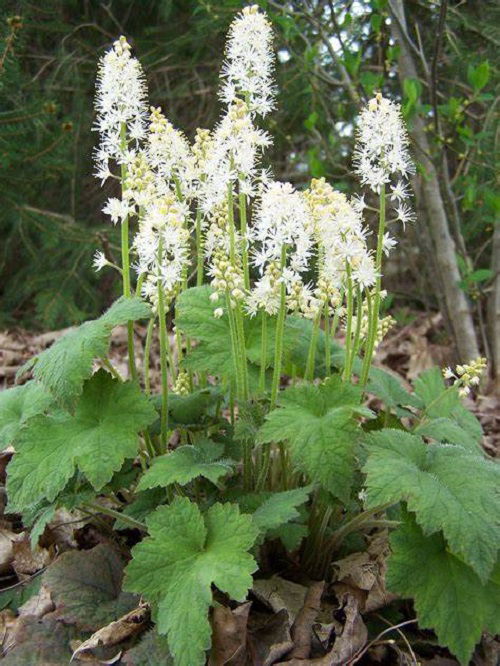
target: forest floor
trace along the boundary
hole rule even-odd
[[[51,666],[68,663],[72,651],[76,663],[134,666],[172,664],[162,643],[151,627],[149,609],[145,603],[129,610],[117,621],[104,623],[96,605],[114,606],[113,580],[121,578],[123,564],[116,557],[117,549],[125,558],[134,534],[117,539],[111,520],[101,515],[89,517],[78,512],[58,511],[33,551],[28,534],[15,516],[3,515],[5,468],[13,449],[0,453],[0,657],[8,665],[37,664]],[[411,604],[401,617],[380,614],[393,597],[384,587],[387,539],[377,532],[364,552],[354,553],[336,562],[334,582],[328,586],[278,575],[257,580],[248,603],[236,606],[218,605],[212,614],[213,644],[210,666],[286,665],[291,666],[398,665],[455,666],[459,663],[445,650],[437,646],[431,632],[417,631]],[[395,374],[406,384],[429,367],[452,365],[451,353],[440,315],[415,314],[409,323],[396,327],[378,349],[376,363]],[[0,332],[0,390],[14,385],[16,373],[26,361],[50,345],[68,330],[38,333],[17,329]],[[500,399],[484,389],[466,404],[477,415],[485,431],[483,446],[490,456],[500,458]],[[118,326],[113,333],[110,359],[119,373],[126,376],[126,329]],[[487,636],[473,658],[474,666],[496,666],[500,652],[500,643]],[[72,606],[63,583],[69,578],[78,579],[82,591],[84,620]],[[60,578],[51,589],[41,574],[57,559],[61,562]],[[152,386],[160,386],[159,350],[153,346],[151,368]],[[94,644],[80,642],[96,631]],[[145,337],[146,328],[137,327],[139,341]],[[141,364],[142,345],[137,345],[136,355]],[[325,655],[301,659],[300,655]],[[142,633],[144,637],[138,644],[136,637]],[[102,592],[93,593],[96,584]]]

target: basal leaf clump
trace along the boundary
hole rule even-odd
[[[36,543],[59,508],[78,509],[114,520],[113,539],[122,547],[133,544],[121,593],[121,562],[104,547],[61,556],[45,575],[68,616],[81,623],[83,610],[89,604],[101,605],[106,621],[129,606],[134,592],[150,606],[155,627],[130,654],[131,659],[150,649],[178,666],[201,666],[211,645],[210,606],[245,600],[259,567],[268,575],[276,563],[299,578],[332,579],[334,559],[375,533],[380,540],[391,529],[387,583],[389,591],[413,599],[420,627],[434,629],[439,640],[466,665],[483,630],[497,631],[494,603],[498,590],[498,467],[481,452],[481,426],[460,400],[476,386],[485,363],[481,358],[453,369],[425,371],[408,392],[396,378],[372,366],[374,352],[393,321],[381,313],[383,258],[396,245],[394,222],[412,222],[408,177],[415,170],[399,105],[378,92],[360,111],[353,164],[362,186],[366,186],[379,225],[374,249],[369,244],[363,196],[345,194],[319,178],[303,190],[274,178],[265,157],[273,139],[262,124],[275,105],[271,24],[254,5],[239,12],[231,27],[222,75],[220,120],[213,130],[197,129],[193,143],[170,123],[159,108],[148,108],[144,73],[124,36],[115,42],[100,61],[96,95],[97,177],[118,181],[121,190],[102,209],[121,230],[121,266],[98,250],[94,260],[96,270],[114,269],[122,279],[123,295],[103,316],[72,330],[27,365],[34,379],[0,395],[0,445],[16,450],[7,468],[8,510],[21,514]],[[127,378],[107,355],[114,326],[127,326]],[[107,589],[93,586],[93,564],[108,562]],[[160,350],[159,383],[150,372],[152,344],[157,336]],[[139,338],[133,324],[139,319],[147,322],[146,336]],[[376,397],[377,410],[365,407],[368,392]],[[334,340],[341,330],[344,347]]]

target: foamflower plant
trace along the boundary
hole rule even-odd
[[[391,593],[413,600],[420,627],[436,631],[437,639],[466,665],[483,630],[500,631],[493,601],[498,591],[498,467],[481,451],[481,426],[459,401],[478,384],[485,360],[446,370],[447,386],[438,367],[422,374],[408,392],[395,377],[372,365],[375,349],[394,321],[381,315],[383,262],[397,243],[390,224],[413,222],[408,178],[414,171],[409,142],[398,103],[378,93],[360,109],[353,160],[361,191],[347,194],[320,178],[301,189],[276,179],[266,156],[273,139],[264,126],[276,103],[271,23],[265,14],[253,5],[242,10],[231,25],[221,76],[221,116],[214,129],[198,128],[192,140],[171,124],[160,108],[149,108],[143,70],[123,36],[100,59],[96,95],[96,178],[114,184],[114,195],[104,202],[103,213],[120,228],[121,256],[119,266],[99,248],[94,257],[95,270],[115,270],[124,294],[99,318],[76,327],[25,366],[20,375],[32,374],[28,382],[0,394],[0,444],[16,449],[7,469],[8,512],[20,514],[36,542],[56,509],[74,506],[115,519],[116,539],[134,544],[123,587],[149,603],[157,632],[164,635],[176,666],[201,666],[211,645],[210,606],[225,599],[245,600],[255,576],[268,575],[274,552],[291,562],[303,578],[332,580],[334,560],[371,536],[390,534],[386,586]],[[125,324],[128,334],[127,377],[108,356],[112,329]],[[364,196],[378,200],[378,232],[370,236]],[[160,384],[152,382],[152,347],[160,348]],[[366,408],[366,394],[376,395],[377,410]],[[140,336],[136,321],[148,322]]]

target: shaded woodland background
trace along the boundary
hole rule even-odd
[[[500,5],[494,0],[452,2],[447,0],[311,0],[288,2],[270,0],[257,3],[269,13],[276,30],[278,108],[267,123],[276,140],[270,159],[276,166],[276,176],[300,187],[313,177],[325,177],[338,189],[353,192],[357,189],[350,160],[354,121],[362,102],[378,90],[401,101],[409,125],[418,173],[413,182],[418,223],[398,231],[399,249],[386,270],[385,283],[391,294],[385,304],[403,327],[421,312],[442,312],[448,339],[462,361],[483,354],[493,361],[490,372],[500,392],[500,198],[495,189],[495,154],[498,150],[498,81],[495,58],[499,45]],[[161,105],[171,121],[191,138],[197,126],[212,128],[219,115],[217,88],[225,34],[235,12],[245,4],[238,0],[207,1],[199,0],[48,0],[35,2],[3,0],[0,7],[0,328],[52,329],[75,324],[99,313],[115,297],[118,287],[110,273],[94,273],[90,263],[94,249],[105,247],[118,254],[118,234],[100,212],[107,195],[93,175],[93,94],[97,59],[119,34],[127,35],[145,69],[153,106]]]

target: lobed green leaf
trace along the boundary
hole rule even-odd
[[[151,317],[150,308],[139,297],[127,298],[121,297],[98,319],[86,322],[68,333],[46,350],[27,363],[22,370],[27,370],[33,367],[33,374],[64,406],[72,405],[81,392],[84,381],[92,376],[93,359],[105,357],[108,353],[109,341],[113,327],[124,324],[128,321]]]
[[[16,445],[16,453],[8,467],[7,491],[10,511],[21,511],[45,497],[51,503],[65,486],[78,468],[97,491],[102,488],[121,467],[126,458],[132,458],[137,454],[138,432],[154,421],[157,417],[155,409],[136,384],[115,380],[105,370],[99,370],[86,384],[73,414],[60,410],[50,414],[33,417],[21,432]]]
[[[439,532],[427,537],[414,520],[409,518],[392,534],[390,540],[392,552],[388,562],[387,585],[390,590],[404,597],[413,597],[420,627],[434,629],[441,644],[447,646],[459,659],[464,666],[469,663],[475,644],[480,640],[482,631],[487,630],[494,634],[500,632],[500,617],[498,610],[500,603],[500,567],[497,563],[492,579],[487,581],[481,580],[473,570],[447,549],[447,544]]]
[[[498,527],[498,517],[500,513],[500,499],[498,492],[500,468],[480,455],[457,445],[425,444],[419,436],[398,430],[387,429],[367,435],[368,458],[364,470],[367,475],[367,506],[372,507],[390,502],[406,501],[410,511],[415,513],[417,521],[427,535],[442,531],[453,553],[462,558],[472,567],[483,581],[487,579],[495,564],[500,543],[500,531]]]
[[[142,595],[156,606],[156,619],[159,632],[166,633],[170,650],[178,666],[200,666],[205,663],[205,651],[210,648],[211,638],[208,609],[212,601],[211,584],[237,600],[243,600],[252,584],[252,574],[258,566],[248,552],[258,535],[258,530],[250,515],[241,514],[235,504],[213,504],[204,516],[196,505],[186,497],[175,499],[172,504],[158,508],[147,520],[150,535],[132,550],[133,559],[126,568],[126,588]]]

